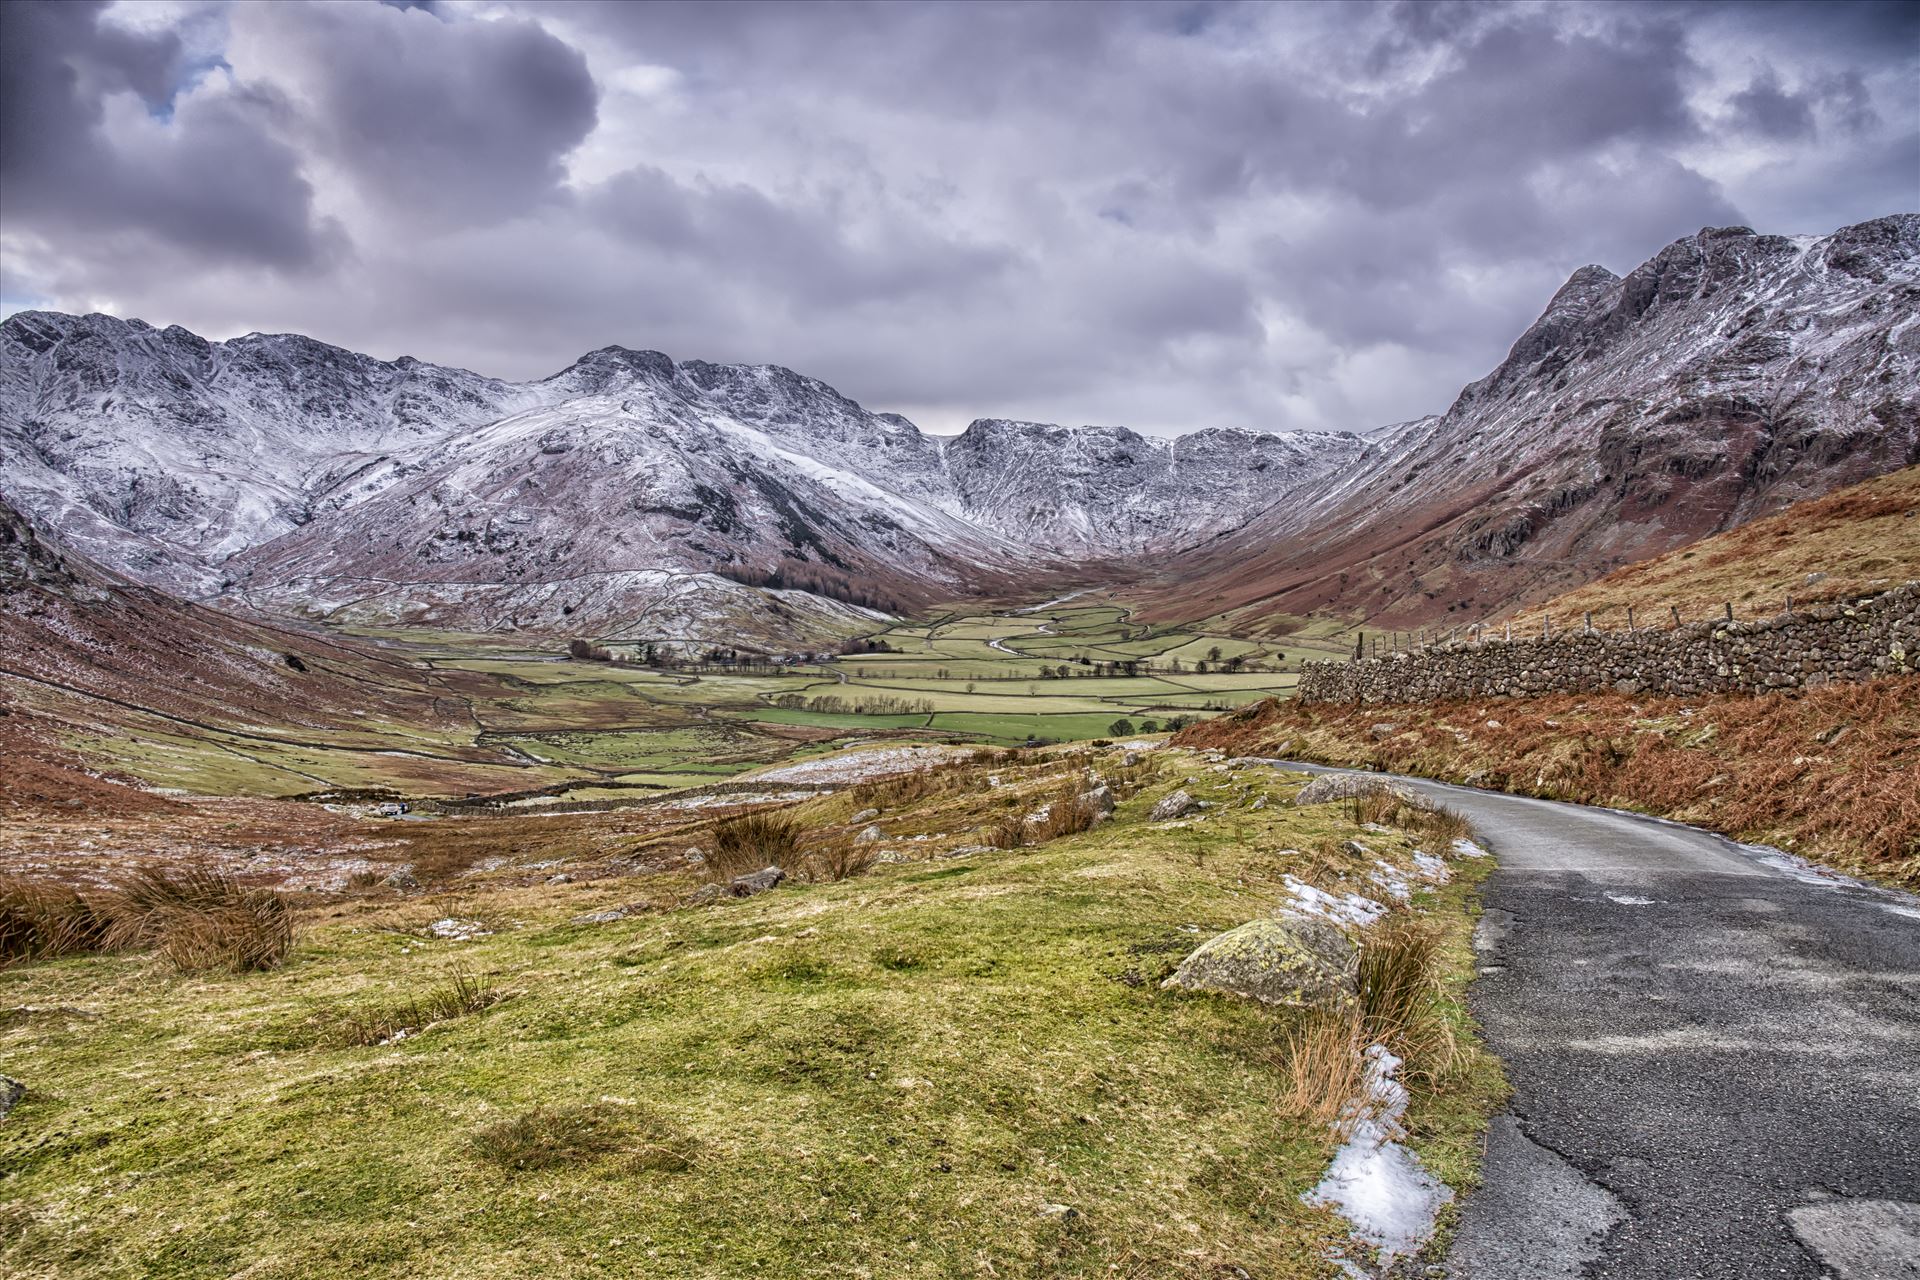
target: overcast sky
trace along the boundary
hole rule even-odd
[[[228,3],[176,0],[113,4],[6,0],[0,27],[0,293],[5,306],[108,311],[217,336],[288,329],[385,357],[406,354],[510,377],[543,376],[610,342],[706,360],[783,363],[939,431],[994,415],[1177,431],[1210,426],[1359,429],[1444,409],[1462,384],[1489,370],[1571,270],[1594,261],[1621,272],[1705,224],[1809,234],[1920,206],[1920,4],[1033,4]]]

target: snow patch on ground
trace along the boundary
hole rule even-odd
[[[1392,897],[1403,902],[1410,900],[1412,890],[1410,881],[1404,872],[1384,860],[1376,860],[1373,869],[1368,872],[1368,878]]]
[[[1453,1190],[1427,1172],[1416,1154],[1398,1141],[1407,1135],[1401,1123],[1409,1101],[1406,1089],[1393,1078],[1402,1061],[1378,1043],[1367,1049],[1362,1095],[1347,1107],[1338,1126],[1349,1135],[1318,1185],[1302,1197],[1310,1205],[1331,1207],[1350,1223],[1355,1239],[1373,1247],[1383,1265],[1415,1252],[1431,1234],[1439,1210],[1453,1199]],[[1364,1274],[1347,1259],[1337,1259],[1349,1274]]]
[[[1797,856],[1771,846],[1745,843],[1738,845],[1742,852],[1753,858],[1762,865],[1778,871],[1799,882],[1826,888],[1869,888],[1863,882],[1825,869]]]
[[[479,921],[474,920],[448,917],[434,922],[428,926],[428,933],[437,938],[458,941],[470,941],[491,935],[492,931]]]
[[[1354,893],[1332,894],[1304,882],[1289,874],[1283,880],[1289,901],[1282,906],[1282,914],[1297,914],[1320,917],[1341,925],[1353,927],[1367,927],[1386,914],[1387,908],[1378,902]]]
[[[1604,895],[1608,900],[1617,904],[1634,906],[1653,905],[1656,900],[1641,896],[1609,892]]]
[[[1462,838],[1454,841],[1451,847],[1454,854],[1459,857],[1480,858],[1490,856],[1488,851],[1471,839]]]
[[[975,754],[972,749],[925,746],[911,746],[845,753],[781,767],[756,775],[758,780],[772,782],[835,783],[857,782],[895,773],[907,772],[970,758]]]
[[[773,803],[811,798],[823,792],[807,790],[802,791],[717,793],[680,797],[659,802],[657,807],[681,810],[691,810],[718,807]]]
[[[1019,614],[1031,614],[1064,604],[1074,599],[1092,592],[1097,588],[1086,588],[1069,593],[1041,603],[1013,611]]]

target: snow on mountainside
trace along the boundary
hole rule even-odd
[[[206,589],[224,557],[304,523],[332,494],[343,500],[413,448],[536,402],[537,394],[497,380],[404,358],[387,363],[293,335],[253,335],[213,344],[175,325],[160,331],[136,320],[22,311],[0,324],[0,486],[81,552],[148,582],[184,589]]]
[[[980,591],[1008,593],[1153,569],[1161,615],[1303,613],[1326,607],[1404,621],[1481,616],[1920,457],[1920,217],[1906,214],[1804,239],[1712,228],[1677,242],[1623,279],[1598,266],[1576,271],[1492,374],[1464,389],[1447,413],[1351,435],[1206,430],[1167,442],[1125,430],[980,419],[955,438],[928,437],[899,415],[872,413],[820,382],[776,366],[677,363],[661,353],[607,346],[542,381],[512,383],[407,359],[383,361],[293,335],[252,335],[222,343],[115,317],[23,312],[0,323],[0,491],[67,547],[149,585],[335,618],[466,627],[561,628],[636,639],[827,638],[863,627],[868,616]]]
[[[945,446],[945,457],[968,516],[1010,535],[1089,556],[1171,550],[1241,524],[1276,501],[1315,486],[1352,463],[1365,451],[1364,441],[1350,434],[1266,434],[1232,430],[1206,430],[1167,441],[1150,440],[1124,427],[1069,427],[981,418]]]
[[[1237,524],[1353,460],[1365,447],[1355,436],[1203,432],[1168,444],[1127,431],[982,421],[954,441],[927,436],[898,415],[871,413],[820,382],[775,366],[725,366],[608,346],[541,381],[516,384],[407,359],[385,362],[296,336],[250,336],[221,344],[135,321],[24,312],[0,324],[0,487],[72,546],[147,582],[194,594],[233,593],[256,605],[354,618],[492,627],[561,625],[636,634],[704,609],[734,628],[749,617],[811,637],[861,625],[863,608],[903,609],[976,588],[1013,587],[1082,559],[1169,550]]]
[[[1474,620],[1517,601],[1544,598],[1603,573],[1849,483],[1920,461],[1920,215],[1873,220],[1823,237],[1762,236],[1746,228],[1711,228],[1676,242],[1624,278],[1591,265],[1575,273],[1492,373],[1467,387],[1444,416],[1408,423],[1374,442],[1373,455],[1308,501],[1272,507],[1239,534],[1173,559],[1155,607],[1169,616],[1243,609],[1245,618],[1332,608],[1392,623]]]

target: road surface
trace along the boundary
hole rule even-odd
[[[1467,1199],[1445,1273],[1459,1280],[1837,1278],[1841,1280],[1920,1280],[1920,900],[1817,872],[1796,860],[1657,819],[1409,779],[1403,782],[1467,815],[1499,864],[1484,888],[1480,967],[1469,1001],[1516,1092],[1490,1132],[1484,1188]]]

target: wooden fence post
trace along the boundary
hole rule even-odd
[[[1543,614],[1543,628],[1542,639],[1550,639],[1551,631],[1550,614]]]
[[[1634,613],[1633,606],[1629,605],[1627,608],[1628,629],[1630,633],[1635,632]]]
[[[1586,632],[1590,634],[1593,630],[1591,614],[1591,611],[1586,611],[1584,617],[1584,628]]]
[[[1730,623],[1734,618],[1732,606],[1730,602],[1726,602],[1724,606],[1725,612],[1725,620]]]
[[[1681,624],[1681,620],[1679,611],[1677,606],[1670,606],[1673,625],[1677,629]]]

